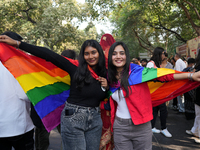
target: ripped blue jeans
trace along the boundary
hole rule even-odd
[[[65,107],[62,112],[61,119],[61,135],[62,139],[63,147],[64,150],[99,150],[100,141],[101,137],[102,129],[102,122],[100,112],[100,108],[98,107],[85,107],[72,104],[70,104],[66,102]]]

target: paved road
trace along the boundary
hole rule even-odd
[[[154,134],[153,137],[153,150],[194,150],[200,150],[200,144],[196,144],[194,141],[194,137],[191,136],[186,134],[185,132],[187,129],[191,129],[191,128],[193,125],[194,120],[186,120],[186,119],[184,114],[181,114],[176,111],[168,109],[168,116],[167,120],[168,132],[169,130],[172,135],[172,138],[166,138],[164,135],[160,134]],[[156,127],[160,127],[160,122],[158,118],[157,122]]]
[[[171,110],[169,108],[168,113],[167,123],[168,129],[172,135],[172,138],[167,138],[161,134],[154,134],[153,137],[153,150],[200,150],[200,144],[196,144],[193,139],[195,138],[191,136],[186,134],[185,131],[185,130],[190,129],[193,125],[194,120],[186,120],[184,114],[179,114],[177,111]],[[50,145],[49,150],[60,150],[61,143],[61,139],[60,135],[56,129],[55,129],[51,131],[50,138]],[[157,118],[156,127],[158,128],[160,127],[160,123],[159,118]]]

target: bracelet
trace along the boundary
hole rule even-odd
[[[190,73],[188,74],[188,78],[190,81],[194,81],[192,77],[194,73]]]
[[[17,41],[17,50],[19,47],[19,43],[17,39],[16,43]]]

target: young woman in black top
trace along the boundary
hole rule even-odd
[[[18,42],[4,35],[0,36],[1,41],[13,46],[19,46],[19,48],[36,56],[44,59],[53,63],[53,64],[66,71],[70,74],[71,80],[70,94],[61,115],[61,133],[63,145],[63,149],[68,150],[68,149],[73,150],[77,149],[82,150],[98,150],[100,142],[102,129],[102,123],[99,106],[100,102],[104,99],[106,94],[106,90],[108,87],[106,77],[105,59],[102,48],[97,41],[93,40],[86,40],[82,45],[78,59],[79,63],[79,66],[74,65],[67,59],[60,55],[55,53],[49,49],[28,44],[24,42]],[[99,76],[98,80],[92,77],[89,67]]]

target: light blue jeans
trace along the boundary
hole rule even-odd
[[[178,103],[179,111],[180,112],[185,112],[184,104],[183,100],[183,96],[177,96]]]
[[[93,107],[95,108],[89,107],[85,107],[72,104],[66,103],[61,116],[61,135],[62,139],[63,147],[64,150],[99,150],[100,141],[101,137],[102,129],[102,122],[100,112],[100,108],[98,107]]]

